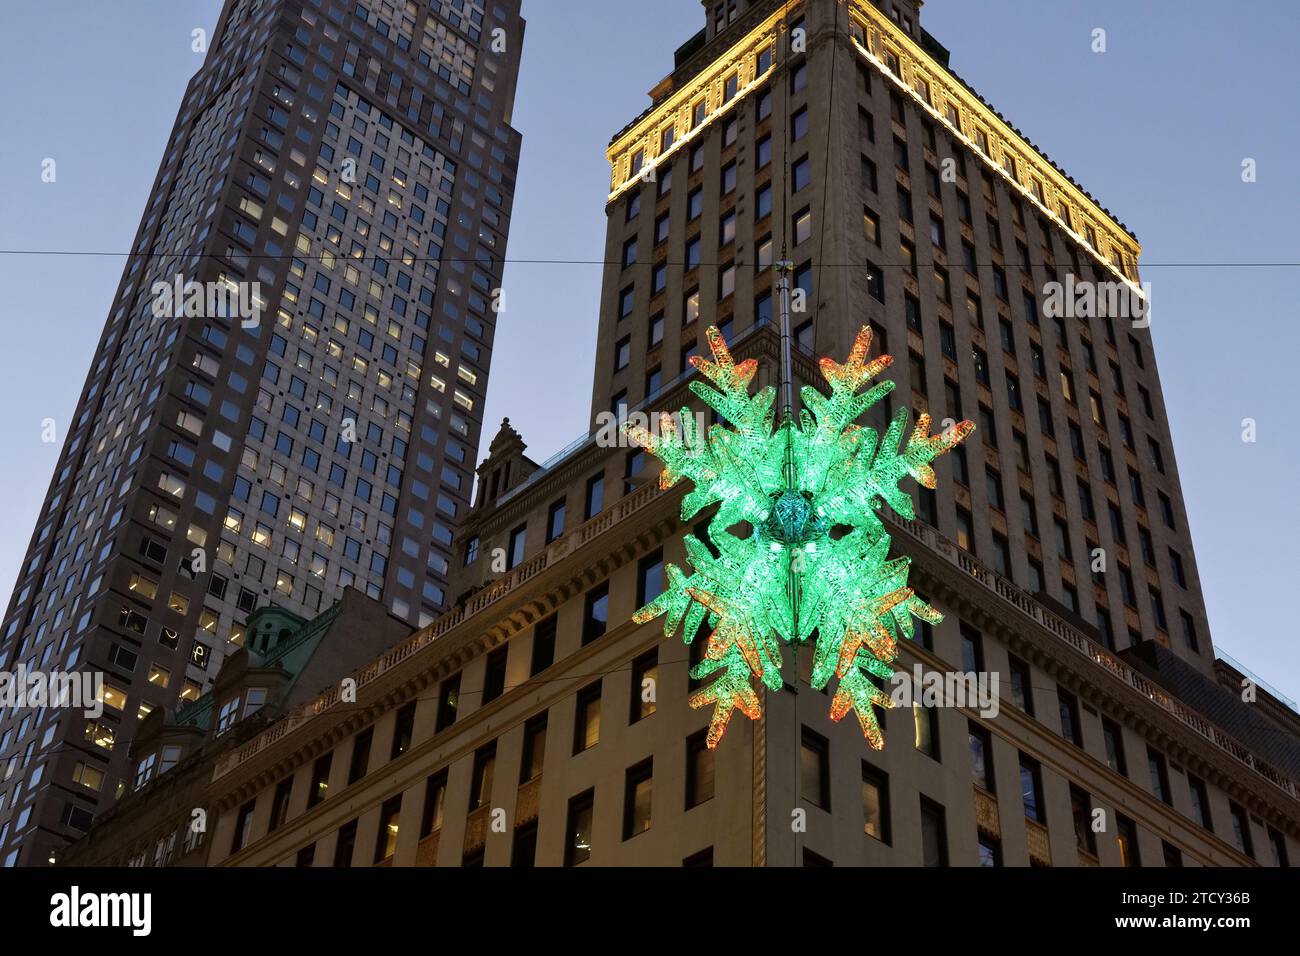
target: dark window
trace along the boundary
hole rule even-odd
[[[547,728],[547,715],[544,713],[525,723],[524,736],[524,743],[521,767],[520,784],[526,783],[540,776],[544,768],[545,748]]]
[[[410,702],[401,708],[396,714],[396,723],[390,757],[390,759],[395,759],[403,754],[410,748],[413,738],[416,708],[416,702]]]
[[[562,536],[564,532],[566,504],[565,498],[553,503],[549,509],[547,523],[546,543],[549,544]]]
[[[378,832],[377,831],[374,862],[378,863],[392,858],[396,850],[399,827],[402,796],[398,795],[385,802],[381,807]]]
[[[371,746],[373,738],[373,726],[357,734],[354,738],[347,782],[350,785],[365,776],[368,770]]]
[[[652,822],[653,763],[650,758],[627,770],[625,781],[623,839],[628,839],[650,829]]]
[[[535,626],[534,631],[530,671],[530,676],[534,676],[552,665],[554,661],[557,626],[557,617],[553,615],[541,621]]]
[[[442,827],[444,816],[447,781],[447,772],[443,770],[427,778],[420,834],[422,838],[430,835]]]
[[[585,520],[589,520],[600,512],[603,508],[603,487],[604,477],[603,473],[591,477],[587,482],[585,502]]]
[[[1113,770],[1122,775],[1126,775],[1126,763],[1123,742],[1122,731],[1118,724],[1106,718],[1102,718],[1102,727],[1106,750],[1107,764]]]
[[[440,687],[437,717],[435,727],[435,732],[440,732],[453,724],[457,717],[459,698],[461,675],[458,673],[444,680]]]
[[[1234,838],[1239,849],[1248,856],[1253,858],[1254,854],[1248,815],[1242,807],[1235,803],[1229,802],[1229,809]]]
[[[496,746],[494,742],[481,748],[475,753],[471,779],[469,802],[469,810],[473,811],[487,805],[491,799],[496,757]]]
[[[1075,831],[1077,847],[1080,851],[1088,853],[1095,857],[1097,853],[1096,836],[1092,826],[1092,806],[1090,794],[1071,784],[1070,789],[1073,823]]]
[[[511,531],[509,539],[509,548],[507,556],[507,570],[513,569],[523,561],[526,543],[526,525],[522,525]]]
[[[1289,868],[1289,861],[1285,839],[1282,833],[1272,827],[1267,827],[1267,833],[1273,865],[1282,868]]]
[[[920,799],[923,859],[923,865],[929,867],[946,867],[948,863],[945,810],[942,806],[922,796]]]
[[[313,807],[324,799],[327,795],[332,758],[332,753],[319,758],[314,762],[307,803],[308,808]]]
[[[967,672],[983,672],[984,666],[982,635],[978,630],[963,622],[960,627],[962,662],[963,669]]]
[[[995,785],[992,764],[992,744],[989,731],[971,722],[968,728],[968,738],[973,778],[975,783],[987,792],[994,792]]]
[[[983,867],[994,868],[1002,866],[1002,857],[1000,840],[985,833],[981,832],[978,837],[978,853],[979,865]]]
[[[656,709],[658,666],[658,657],[657,650],[652,650],[635,660],[632,665],[631,702],[630,723],[634,723],[655,713]]]
[[[576,702],[574,753],[580,753],[594,746],[599,742],[600,734],[601,700],[601,686],[599,682],[587,687],[577,695]]]
[[[889,787],[888,775],[863,761],[862,785],[864,818],[864,833],[888,845],[890,840]]]
[[[594,802],[594,790],[588,790],[570,799],[568,809],[565,841],[565,866],[578,865],[590,859],[592,847],[592,833]]]
[[[584,646],[602,636],[606,633],[608,625],[608,612],[609,590],[608,581],[587,592],[585,600],[582,641]]]
[[[1075,697],[1062,689],[1058,688],[1059,715],[1060,719],[1062,736],[1077,746],[1082,746],[1082,742],[1078,703]]]
[[[280,781],[276,787],[272,802],[270,820],[268,826],[268,832],[272,832],[285,823],[288,816],[289,803],[292,795],[293,777],[289,776]]]
[[[686,791],[685,808],[688,810],[713,798],[715,790],[714,777],[715,770],[714,753],[707,745],[707,732],[701,731],[686,740]]]
[[[535,865],[538,828],[537,820],[516,828],[513,839],[511,861],[511,867],[529,868]]]
[[[354,819],[339,830],[334,860],[334,868],[347,868],[351,867],[354,854],[358,823]]]
[[[829,812],[830,808],[830,781],[829,742],[823,737],[805,727],[802,732],[801,747],[801,798],[813,805]]]
[[[1117,842],[1122,865],[1126,867],[1140,867],[1141,863],[1136,826],[1133,821],[1122,815],[1116,813]]]
[[[1192,817],[1201,827],[1212,832],[1213,828],[1208,793],[1205,783],[1201,780],[1189,774],[1188,782],[1192,807]]]
[[[252,820],[255,807],[255,801],[250,801],[244,805],[239,810],[232,840],[231,853],[232,855],[240,851],[248,842],[251,832]]]
[[[1031,679],[1029,665],[1023,661],[1013,656],[1009,656],[1009,674],[1013,703],[1026,714],[1030,716],[1034,715]]]
[[[1157,797],[1167,804],[1172,805],[1172,796],[1169,784],[1167,764],[1163,754],[1148,746],[1148,762],[1152,791]]]
[[[1046,824],[1045,807],[1042,794],[1041,769],[1038,763],[1032,759],[1022,754],[1020,758],[1020,773],[1021,787],[1025,813],[1026,817],[1041,824]]]
[[[505,689],[508,655],[508,643],[495,649],[487,655],[483,701],[484,705],[501,696]]]

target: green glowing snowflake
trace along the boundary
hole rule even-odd
[[[716,388],[697,380],[689,387],[726,421],[700,435],[689,410],[682,409],[680,429],[670,415],[662,415],[659,436],[629,425],[627,434],[664,462],[660,485],[667,490],[686,477],[695,485],[682,502],[683,521],[718,504],[707,530],[715,549],[689,534],[683,538],[692,574],[669,563],[665,591],[633,616],[641,624],[665,614],[665,634],[670,636],[684,625],[683,638],[689,645],[706,619],[711,630],[704,657],[691,676],[716,679],[689,699],[692,707],[715,705],[707,743],[713,748],[722,737],[734,708],[757,720],[762,709],[751,679],[780,690],[781,644],[815,640],[812,686],[820,691],[834,675],[839,681],[830,712],[836,721],[853,709],[871,746],[880,749],[884,741],[872,706],[889,707],[890,701],[871,678],[891,678],[899,639],[913,636],[913,616],[936,624],[942,617],[907,587],[910,558],[889,559],[890,538],[876,512],[883,503],[908,520],[914,516],[911,498],[898,485],[907,476],[932,489],[936,478],[929,463],[964,439],[975,427],[967,420],[931,438],[929,415],[922,415],[900,452],[908,411],[900,408],[882,437],[853,423],[895,387],[890,380],[859,391],[893,362],[888,355],[866,362],[871,332],[863,327],[845,365],[822,358],[821,371],[831,388],[829,397],[810,387],[801,389],[804,411],[777,424],[772,386],[750,396],[757,361],[734,362],[718,329],[707,330],[714,361],[693,357],[692,363]]]

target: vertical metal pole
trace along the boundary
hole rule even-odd
[[[780,390],[783,422],[793,421],[793,414],[792,334],[791,329],[791,290],[790,283],[793,270],[793,262],[784,259],[775,265],[780,306],[781,377]]]

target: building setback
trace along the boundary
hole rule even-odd
[[[507,422],[493,441],[458,548],[449,613],[354,672],[356,702],[343,699],[342,680],[263,727],[234,728],[239,747],[200,745],[207,829],[188,860],[221,865],[1288,865],[1300,851],[1300,717],[1265,691],[1244,703],[1238,671],[1214,659],[1150,337],[1142,323],[1098,315],[1052,318],[1044,307],[1053,281],[1136,287],[1139,246],[1134,236],[948,69],[948,53],[919,26],[919,2],[710,0],[706,28],[677,52],[674,72],[652,91],[653,105],[613,139],[607,250],[589,436],[539,467]],[[939,461],[936,492],[916,491],[916,519],[884,515],[897,552],[912,557],[911,584],[946,616],[900,648],[899,670],[997,675],[1001,692],[997,715],[964,706],[895,708],[884,714],[885,749],[872,751],[853,722],[829,720],[830,695],[808,689],[809,649],[788,653],[783,691],[762,692],[763,720],[735,718],[716,751],[704,746],[709,712],[687,707],[703,645],[630,618],[663,585],[665,562],[684,564],[682,505],[683,488],[661,489],[649,456],[610,437],[609,415],[702,407],[688,390],[690,356],[707,352],[705,326],[717,324],[738,359],[759,359],[758,387],[775,383],[780,354],[770,265],[784,256],[794,263],[797,383],[822,384],[813,355],[843,359],[859,326],[870,323],[899,388],[867,418],[876,426],[898,406],[979,425],[963,449]],[[151,814],[163,778],[145,784],[72,860],[85,863],[150,862],[188,823],[192,807]],[[256,684],[232,680],[211,702],[218,711]]]
[[[136,781],[127,750],[148,712],[193,701],[211,688],[223,660],[245,644],[249,614],[271,603],[307,619],[330,607],[351,586],[414,628],[431,622],[445,607],[453,533],[468,509],[494,334],[493,295],[500,283],[521,141],[510,125],[524,27],[517,0],[227,0],[203,66],[189,83],[0,633],[0,667],[103,672],[105,714],[90,722],[77,710],[12,710],[0,716],[0,859],[5,865],[44,864]]]

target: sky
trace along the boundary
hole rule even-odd
[[[1135,232],[1143,244],[1142,277],[1152,283],[1152,334],[1214,642],[1291,698],[1300,698],[1300,642],[1277,608],[1295,582],[1300,450],[1289,428],[1300,409],[1292,375],[1300,344],[1296,305],[1300,266],[1300,126],[1294,122],[1294,91],[1300,88],[1293,0],[1052,0],[927,0],[921,23],[952,51],[951,67]],[[0,211],[0,317],[6,344],[0,355],[0,430],[0,589],[8,599],[123,266],[163,151],[185,84],[201,62],[191,48],[191,30],[215,27],[220,0],[43,0],[38,4],[6,4],[0,18]],[[507,258],[598,261],[603,257],[609,138],[648,105],[647,91],[671,69],[673,50],[704,25],[700,0],[523,0],[527,29],[514,122],[524,141]],[[508,310],[500,317],[484,420],[484,447],[507,415],[541,462],[582,433],[587,424],[601,267],[510,262],[505,271]],[[56,160],[56,182],[41,182],[42,162]],[[56,422],[58,443],[41,441],[45,419]],[[1257,180],[1243,183],[1242,163],[1253,159]],[[1096,29],[1105,30],[1105,53],[1093,52]],[[1254,421],[1255,441],[1243,441],[1243,421]]]

